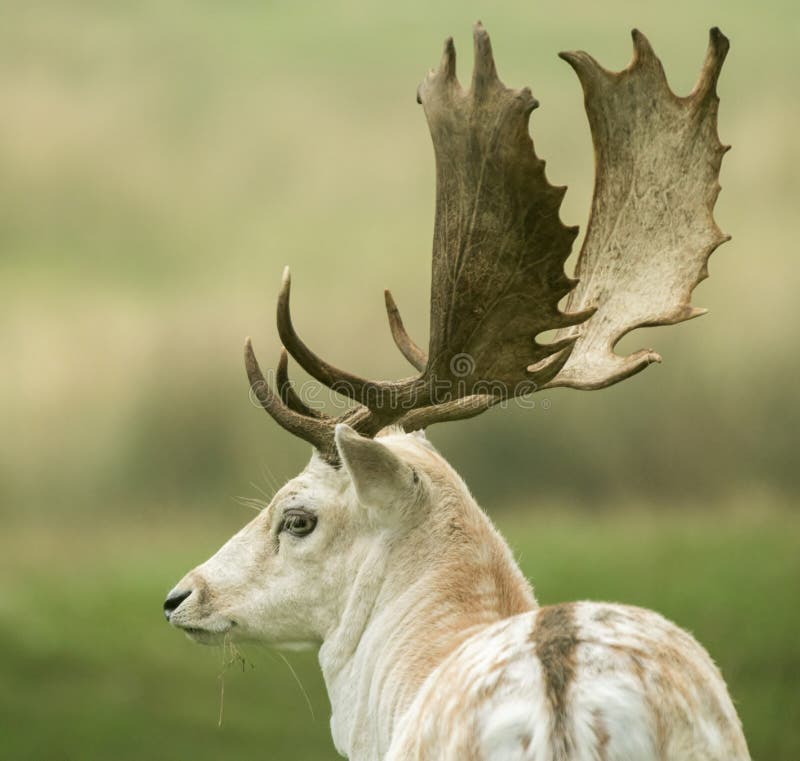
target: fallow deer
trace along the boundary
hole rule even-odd
[[[279,425],[314,446],[306,469],[280,489],[260,515],[176,585],[163,604],[168,621],[198,642],[257,641],[276,646],[316,645],[332,707],[331,730],[337,751],[355,761],[469,760],[604,761],[745,761],[749,756],[740,723],[721,675],[706,652],[690,635],[654,612],[617,604],[582,602],[540,607],[507,546],[458,476],[420,432],[430,424],[475,415],[496,404],[543,388],[601,389],[628,377],[661,359],[651,350],[620,357],[612,349],[622,335],[640,326],[678,323],[702,313],[689,304],[693,287],[705,277],[708,255],[726,239],[712,219],[724,147],[718,139],[716,84],[729,44],[715,27],[699,81],[688,97],[675,96],[646,37],[634,30],[634,60],[620,73],[611,73],[584,52],[562,53],[581,81],[596,154],[596,179],[589,228],[577,264],[577,281],[563,272],[577,229],[563,226],[558,213],[565,189],[549,185],[528,133],[529,115],[538,106],[529,89],[508,90],[497,76],[488,35],[479,23],[474,30],[475,58],[471,86],[465,91],[456,78],[454,45],[448,38],[439,68],[430,72],[417,90],[434,140],[437,179],[429,349],[426,354],[408,335],[390,293],[385,297],[393,340],[418,373],[401,381],[369,381],[323,361],[297,336],[290,315],[288,270],[279,293],[277,323],[283,345],[274,389],[265,381],[248,338],[244,359],[253,395]],[[287,351],[313,378],[354,402],[336,419],[309,408],[287,379]],[[534,340],[544,331],[556,331],[548,344]]]

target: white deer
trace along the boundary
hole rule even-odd
[[[354,761],[745,761],[749,756],[742,729],[721,675],[706,652],[691,636],[654,612],[616,604],[578,602],[540,608],[505,543],[457,475],[420,432],[430,423],[471,416],[497,403],[546,386],[596,389],[626,378],[659,358],[651,350],[618,357],[612,348],[621,335],[641,325],[674,323],[700,313],[688,301],[713,249],[725,240],[712,218],[722,153],[716,130],[717,80],[729,42],[714,28],[701,78],[690,96],[678,99],[668,88],[661,65],[643,35],[634,31],[634,60],[622,73],[609,73],[584,53],[563,54],[582,81],[596,152],[596,182],[590,226],[578,263],[579,285],[562,271],[576,230],[564,227],[557,216],[564,190],[548,185],[528,133],[528,118],[536,103],[529,90],[509,91],[497,77],[488,37],[480,24],[475,27],[475,65],[471,88],[464,92],[456,80],[453,41],[447,40],[441,65],[418,89],[434,141],[437,163],[437,203],[434,242],[430,348],[427,355],[408,337],[389,292],[386,305],[395,342],[420,374],[398,382],[372,382],[335,368],[310,351],[294,331],[289,312],[289,278],[286,272],[278,303],[278,330],[288,351],[313,377],[358,403],[338,419],[327,417],[306,407],[287,380],[287,351],[281,352],[275,394],[264,380],[248,341],[244,355],[253,393],[278,424],[313,444],[315,451],[306,469],[283,487],[259,516],[177,584],[163,605],[169,622],[199,642],[256,641],[278,646],[316,645],[332,707],[331,730],[337,750]],[[556,328],[554,342],[536,344],[535,335]],[[564,313],[557,303],[569,293]]]

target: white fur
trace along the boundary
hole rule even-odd
[[[171,615],[171,622],[199,641],[254,640],[280,646],[316,645],[332,707],[331,732],[337,750],[354,761],[515,761],[745,761],[749,758],[741,728],[721,676],[703,649],[690,636],[656,614],[635,608],[581,602],[564,609],[564,627],[554,609],[541,609],[503,541],[455,473],[422,436],[392,432],[370,441],[339,425],[336,438],[344,467],[336,470],[314,456],[306,469],[277,493],[268,507],[206,562],[189,573],[173,590],[193,592]],[[303,538],[279,531],[284,510],[303,507],[319,517],[315,530]],[[560,701],[554,697],[551,677],[563,664],[568,677]]]

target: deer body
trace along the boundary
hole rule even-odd
[[[745,761],[749,756],[739,722],[720,674],[705,651],[690,635],[651,611],[626,606],[585,602],[546,607],[504,620],[473,635],[432,674],[403,720],[387,759],[519,759],[611,761]]]
[[[613,349],[622,336],[638,327],[678,323],[703,313],[689,303],[693,287],[707,275],[707,258],[726,239],[712,218],[724,150],[717,134],[717,81],[729,46],[726,37],[713,28],[700,78],[688,97],[671,92],[660,62],[644,36],[633,30],[634,58],[623,72],[608,72],[586,53],[562,53],[581,81],[596,154],[596,180],[590,223],[572,281],[563,269],[578,229],[564,226],[558,213],[565,188],[550,186],[529,134],[529,115],[538,105],[528,88],[508,90],[498,77],[488,36],[480,23],[475,28],[475,63],[469,89],[458,83],[453,42],[447,39],[439,68],[429,73],[417,91],[432,135],[437,167],[429,346],[426,354],[407,334],[391,294],[385,293],[390,326],[396,345],[419,374],[397,381],[370,381],[327,363],[302,341],[291,323],[288,268],[278,298],[277,328],[284,345],[272,388],[262,373],[248,338],[244,359],[253,396],[277,423],[315,448],[309,467],[283,487],[260,515],[174,588],[163,605],[169,622],[202,643],[236,640],[317,647],[333,710],[331,725],[336,748],[355,761],[741,761],[749,759],[742,731],[721,676],[699,643],[655,613],[617,605],[576,603],[540,609],[506,545],[455,473],[418,432],[434,423],[474,416],[496,404],[552,386],[591,390],[618,383],[661,359],[651,349],[620,356]],[[293,389],[286,372],[289,354],[316,380],[355,403],[338,419],[311,409]],[[546,331],[556,331],[550,343],[536,341]]]
[[[315,458],[306,470],[281,490],[265,511],[209,560],[186,576],[171,594],[182,599],[169,620],[203,643],[228,637],[285,645],[319,645],[319,658],[332,706],[331,732],[337,749],[353,761],[507,761],[514,759],[537,761],[744,761],[749,758],[741,728],[721,676],[703,649],[692,637],[654,613],[632,607],[588,602],[538,608],[532,591],[503,540],[452,469],[423,437],[395,432],[371,441],[340,425],[336,438],[344,466],[338,470]],[[306,537],[293,537],[280,527],[299,507],[314,515],[315,529]]]

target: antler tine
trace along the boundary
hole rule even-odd
[[[601,66],[595,58],[585,51],[563,51],[558,53],[558,57],[570,64],[578,76],[581,82],[592,80],[609,80],[613,78],[613,73]]]
[[[444,43],[442,55],[438,69],[431,69],[424,81],[420,85],[417,90],[416,100],[418,104],[422,104],[422,97],[423,89],[428,88],[436,88],[444,91],[456,89],[461,89],[456,74],[456,56],[454,44],[452,37],[448,37]]]
[[[438,74],[447,80],[457,81],[456,76],[456,53],[453,38],[449,36],[445,41]]]
[[[716,86],[725,60],[730,47],[730,42],[717,26],[709,30],[709,41],[706,56],[697,84],[689,97],[694,100],[702,101],[709,95],[716,96]]]
[[[422,430],[435,423],[448,422],[466,419],[479,415],[504,399],[499,396],[494,396],[487,394],[476,394],[451,401],[410,411],[399,421],[399,425],[407,432]]]
[[[322,413],[307,406],[294,390],[293,385],[288,376],[288,353],[284,347],[281,347],[278,364],[276,368],[276,386],[279,394],[284,404],[294,411],[302,415],[322,419],[332,419]]]
[[[387,288],[384,293],[388,319],[392,336],[396,345],[408,362],[420,372],[424,371],[427,361],[427,356],[411,338],[406,331],[398,308],[390,292]]]
[[[472,83],[472,91],[477,95],[481,95],[492,86],[500,84],[493,55],[490,38],[482,23],[478,20],[473,29],[474,51],[474,63]]]
[[[245,342],[244,353],[245,364],[251,390],[267,413],[284,429],[314,446],[329,462],[333,456],[333,429],[330,423],[311,417],[307,417],[291,409],[272,391],[261,370],[253,350],[251,339],[248,337]]]
[[[277,324],[280,337],[289,353],[303,369],[319,382],[353,400],[367,406],[379,405],[382,399],[397,391],[403,384],[371,381],[333,366],[311,351],[296,333],[292,322],[290,308],[290,297],[291,279],[289,269],[287,266],[283,273],[282,284],[278,299],[277,314]]]
[[[632,66],[645,64],[646,63],[656,65],[663,72],[663,68],[652,47],[647,37],[639,30],[635,28],[631,30],[631,36],[634,48],[634,54]]]

